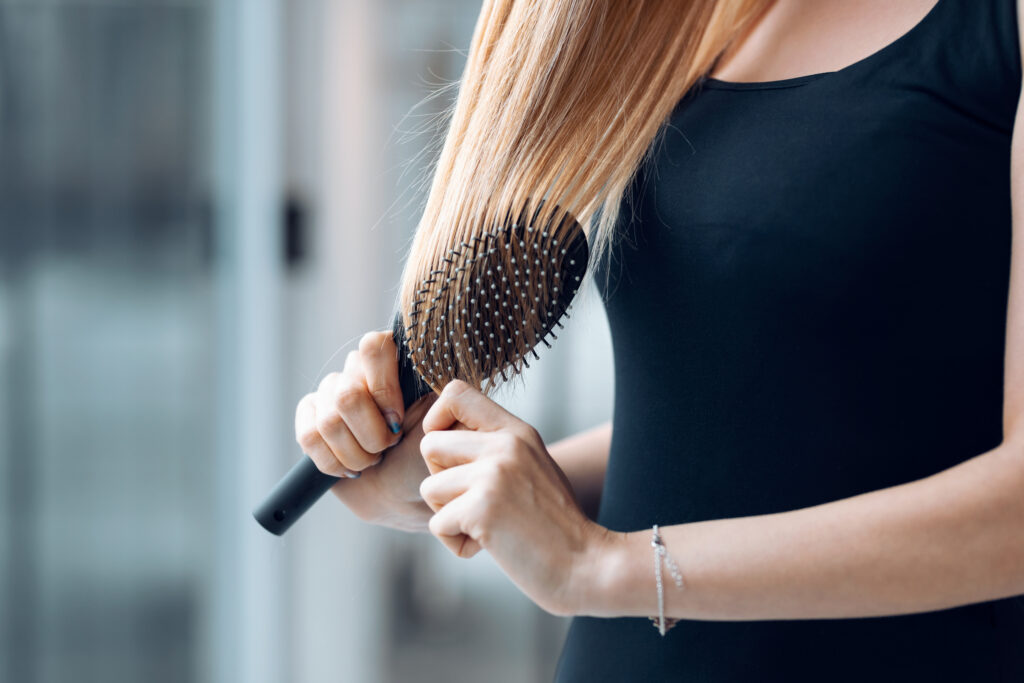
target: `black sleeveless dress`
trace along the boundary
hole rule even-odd
[[[612,333],[615,365],[614,433],[598,522],[618,532],[801,508],[923,478],[1001,444],[1004,340],[1011,240],[1010,143],[1022,78],[1015,0],[942,0],[907,33],[878,52],[839,71],[755,84],[703,79],[678,105],[627,200],[621,227],[627,239],[598,271]],[[690,683],[939,681],[1024,683],[1024,598],[1012,598],[923,613],[855,619],[742,621],[683,620],[662,638],[647,618],[573,618],[554,678],[561,683],[686,681]]]

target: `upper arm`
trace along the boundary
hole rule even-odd
[[[1004,441],[1014,441],[1024,446],[1024,106],[1020,103],[1024,98],[1024,87],[1016,111],[1011,145],[1010,184],[1011,191],[1012,235],[1011,260],[1008,299],[1005,362],[1003,422]],[[1017,6],[1019,43],[1024,48],[1024,0],[1016,0]],[[1022,49],[1022,67],[1024,67],[1024,49]]]

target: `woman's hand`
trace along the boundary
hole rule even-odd
[[[537,431],[502,408],[465,382],[456,381],[449,383],[423,419],[424,436],[419,447],[431,475],[422,481],[419,490],[422,497],[436,513],[429,520],[429,531],[458,557],[473,557],[481,548],[487,550],[521,591],[547,612],[561,616],[573,615],[580,607],[580,598],[586,588],[579,583],[588,574],[587,565],[600,557],[609,536],[608,530],[587,518],[578,506],[568,480],[547,451]]]
[[[361,520],[401,530],[426,532],[431,510],[419,495],[419,484],[429,473],[419,452],[419,442],[423,435],[421,419],[437,396],[430,393],[415,403],[405,412],[398,377],[397,351],[390,332],[369,332],[362,337],[358,351],[349,352],[342,373],[329,373],[321,382],[316,392],[304,396],[298,403],[295,420],[296,441],[322,472],[342,478],[331,490]]]

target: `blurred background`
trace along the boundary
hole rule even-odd
[[[12,683],[87,682],[544,681],[552,678],[569,620],[550,616],[521,595],[486,553],[458,560],[429,534],[409,534],[363,523],[330,495],[282,538],[268,535],[250,518],[251,509],[300,455],[291,431],[295,402],[341,363],[362,332],[389,326],[401,266],[422,203],[438,118],[456,91],[437,89],[459,79],[480,5],[474,0],[0,0],[0,680]],[[612,394],[610,343],[601,303],[593,290],[584,294],[559,341],[500,402],[538,428],[548,443],[610,418]]]

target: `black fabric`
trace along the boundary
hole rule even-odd
[[[906,34],[876,53],[839,71],[764,83],[736,84],[705,78],[679,103],[625,204],[621,227],[628,239],[598,271],[613,337],[615,368],[614,436],[598,521],[613,530],[631,531],[694,521],[762,514],[805,507],[926,477],[993,448],[1001,442],[1004,338],[1011,240],[1010,142],[1022,75],[1014,0],[942,0]],[[683,620],[663,638],[646,618],[573,618],[556,674],[558,682],[627,681],[749,682],[754,681],[1024,681],[1024,597],[924,613],[873,618],[734,622]]]

